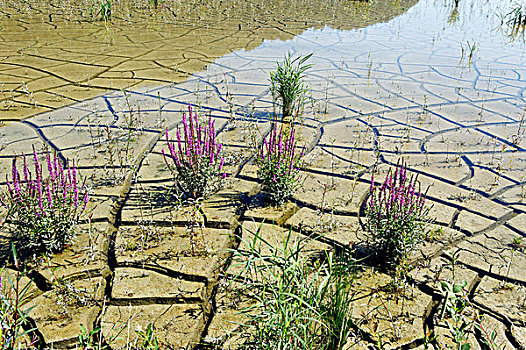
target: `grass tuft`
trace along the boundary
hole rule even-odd
[[[312,56],[312,53],[306,56],[292,59],[290,52],[285,57],[283,63],[278,63],[276,70],[270,73],[270,81],[271,85],[270,89],[275,103],[280,100],[282,109],[282,118],[286,119],[299,114],[303,106],[308,90],[304,83],[305,72],[313,65],[304,63]]]
[[[295,236],[291,231],[276,234],[275,239],[267,239],[263,236],[261,227],[255,232],[247,232],[250,238],[242,243],[242,247],[234,251],[233,266],[242,271],[236,279],[245,278],[246,287],[256,304],[241,311],[251,321],[244,327],[247,340],[241,348],[250,350],[269,349],[275,350],[296,349],[337,350],[342,349],[351,335],[353,328],[351,304],[355,298],[354,278],[355,265],[345,260],[335,258],[331,252],[327,252],[321,259],[312,260],[307,253],[310,239]]]

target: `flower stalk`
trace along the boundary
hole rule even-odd
[[[402,162],[398,162],[394,171],[390,169],[383,183],[379,185],[374,182],[374,174],[372,177],[368,199],[366,200],[364,214],[365,214],[364,227],[370,234],[375,253],[390,265],[397,265],[405,261],[418,243],[425,237],[429,220],[427,216],[430,208],[425,205],[426,199],[426,193],[422,193],[417,176],[408,176],[406,165]]]
[[[182,130],[178,127],[176,133],[176,141],[170,140],[168,130],[165,131],[168,149],[168,151],[162,150],[163,157],[168,168],[173,175],[181,191],[187,196],[195,199],[208,196],[222,187],[222,181],[227,175],[223,172],[224,160],[222,153],[222,145],[216,141],[215,123],[210,117],[206,123],[201,123],[198,118],[197,112],[193,112],[190,104],[188,108],[189,114],[183,113],[183,126]]]
[[[279,126],[274,122],[270,135],[264,138],[263,143],[258,152],[256,159],[256,164],[258,167],[258,176],[262,182],[263,186],[263,191],[267,193],[272,204],[281,205],[294,194],[299,184],[299,172],[300,160],[303,154],[297,152],[297,142],[295,133],[294,124],[285,128],[286,123]]]
[[[32,252],[60,252],[70,243],[75,233],[75,228],[85,210],[89,200],[89,196],[85,184],[79,185],[77,178],[77,169],[75,165],[68,162],[65,169],[56,153],[52,156],[47,152],[44,160],[47,165],[47,177],[44,177],[42,165],[37,153],[33,146],[33,157],[34,172],[30,171],[26,154],[22,155],[22,180],[17,165],[17,157],[13,159],[12,164],[11,179],[7,178],[7,190],[2,194],[0,202],[8,211],[4,221],[11,226],[14,235],[24,248]]]

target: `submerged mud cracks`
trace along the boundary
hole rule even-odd
[[[318,0],[290,2],[286,10],[276,1],[179,2],[170,0],[160,2],[156,9],[151,1],[114,1],[110,21],[101,21],[91,15],[99,2],[81,0],[65,3],[61,2],[17,1],[7,0],[0,5],[0,120],[19,120],[64,106],[74,104],[86,98],[97,96],[108,90],[135,89],[139,87],[181,82],[195,72],[203,69],[219,57],[237,50],[251,50],[267,39],[289,40],[309,28],[326,26],[345,29],[357,28],[387,20],[407,10],[415,1],[384,0],[368,4],[337,2],[330,5]]]

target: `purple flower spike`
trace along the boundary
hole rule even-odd
[[[19,178],[19,174],[16,165],[16,158],[13,158],[12,167],[12,174],[13,186],[14,192],[16,196],[19,196],[21,191],[20,187]]]
[[[55,179],[55,174],[53,170],[53,167],[51,161],[50,153],[48,151],[46,154],[46,159],[51,182],[53,183]]]
[[[12,179],[7,181],[7,201],[0,201],[0,205],[7,207],[9,224],[14,226],[15,235],[24,239],[24,245],[32,252],[56,252],[61,250],[70,242],[83,210],[79,211],[72,199],[74,197],[73,192],[78,190],[76,179],[76,170],[72,170],[68,165],[67,171],[75,175],[67,176],[56,154],[51,160],[51,153],[47,152],[41,161],[34,146],[33,149],[34,175],[28,166],[26,155],[22,155],[23,159],[23,179],[21,183],[15,159],[13,160],[12,169]],[[43,179],[42,161],[47,163],[47,177]],[[84,201],[88,201],[87,193],[82,185]]]
[[[171,142],[168,138],[168,132],[166,129],[165,134],[168,145],[169,154],[163,153],[163,157],[170,171],[171,171],[184,193],[195,198],[206,195],[219,188],[221,180],[224,174],[220,174],[223,166],[223,157],[221,157],[222,145],[216,142],[216,136],[214,130],[214,122],[210,116],[206,123],[200,123],[197,112],[193,112],[191,105],[188,105],[188,115],[183,114],[182,123],[184,139],[183,139],[178,128],[176,133],[177,139]]]
[[[51,191],[51,185],[50,187],[48,182],[47,191],[47,199],[49,207],[52,209],[54,208],[54,204]]]
[[[264,191],[268,193],[271,201],[275,204],[281,205],[293,194],[298,185],[299,162],[303,154],[297,155],[296,149],[295,132],[294,125],[281,125],[273,121],[270,131],[264,139],[257,155],[254,159],[258,167],[258,176],[262,181]]]
[[[23,155],[23,166],[24,180],[25,182],[29,182],[30,180],[30,175],[27,163],[26,155]]]
[[[77,170],[73,163],[73,166],[71,170],[72,176],[72,184],[76,185],[75,184],[77,183]],[[74,186],[74,193],[73,192],[74,200],[74,206],[77,207],[78,205],[78,190],[77,186]]]
[[[426,224],[429,220],[427,216],[429,208],[424,207],[425,196],[416,191],[418,182],[416,177],[407,175],[407,167],[403,161],[399,161],[395,169],[389,170],[384,181],[381,185],[375,185],[373,176],[371,180],[370,191],[370,198],[364,206],[364,228],[371,233],[371,243],[377,254],[386,263],[392,265],[404,262],[408,259],[411,252],[426,234]]]

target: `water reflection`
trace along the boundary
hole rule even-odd
[[[301,33],[307,28],[320,28],[326,25],[343,29],[357,28],[388,20],[407,10],[416,0],[339,1],[299,0],[288,1],[286,7],[278,0],[236,1],[232,0],[190,1],[167,0],[159,2],[156,9],[151,1],[113,0],[108,21],[100,21],[102,10],[91,0],[52,1],[51,2],[8,0],[0,2],[0,110],[2,119],[19,119],[98,95],[108,90],[133,89],[147,85],[157,85],[183,81],[194,72],[201,70],[220,56],[241,49],[250,50],[260,45],[264,39],[288,40]]]

